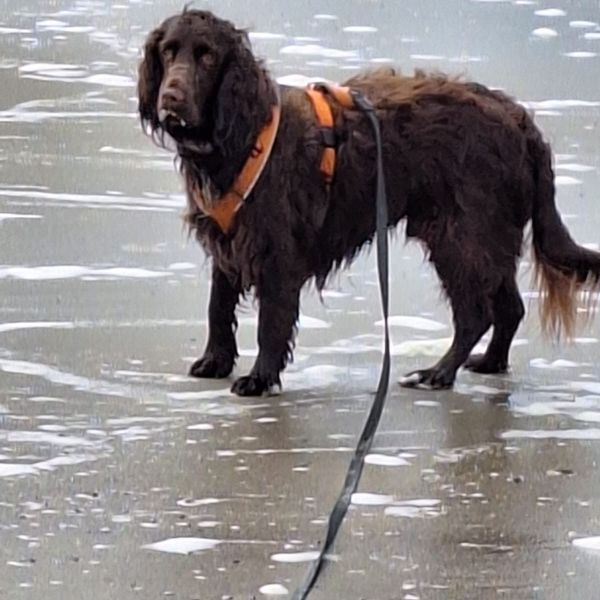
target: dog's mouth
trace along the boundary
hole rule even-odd
[[[204,127],[189,122],[174,111],[164,108],[159,111],[159,121],[162,127],[176,142],[184,144],[191,149],[200,154],[207,155],[213,153],[214,147],[210,139],[210,132]]]
[[[160,122],[163,126],[167,127],[171,127],[175,126],[184,129],[188,128],[188,123],[181,117],[175,112],[165,108],[160,110],[158,117]]]

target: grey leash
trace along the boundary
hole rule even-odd
[[[388,324],[389,294],[388,238],[387,234],[388,220],[388,209],[385,188],[381,136],[379,124],[373,105],[357,91],[351,91],[355,104],[369,119],[373,127],[375,136],[377,157],[376,226],[377,261],[379,281],[384,322],[384,349],[383,362],[378,385],[372,406],[348,469],[343,487],[329,517],[326,538],[318,556],[308,571],[303,582],[293,594],[292,600],[305,600],[317,581],[351,502],[352,495],[357,489],[364,466],[364,459],[371,448],[382,413],[387,395],[390,375],[390,348]]]

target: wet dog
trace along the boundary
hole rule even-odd
[[[301,289],[312,277],[322,289],[330,273],[350,262],[373,238],[375,226],[375,149],[372,131],[363,113],[326,99],[332,114],[336,157],[334,178],[330,186],[320,171],[325,142],[315,110],[305,90],[279,86],[252,52],[246,33],[206,11],[187,10],[164,21],[148,38],[139,70],[139,111],[142,122],[159,145],[168,138],[174,141],[188,195],[187,222],[213,262],[206,353],[190,367],[193,377],[221,378],[230,375],[237,357],[235,308],[242,294],[253,288],[259,301],[258,356],[250,373],[235,380],[232,390],[240,395],[259,395],[280,382],[280,373],[291,358]],[[461,366],[483,373],[498,373],[507,370],[510,344],[525,311],[515,279],[525,226],[531,221],[543,324],[553,332],[570,334],[575,324],[577,291],[600,287],[600,254],[577,246],[563,224],[556,207],[551,151],[525,109],[504,94],[475,83],[420,72],[408,77],[386,68],[353,77],[344,84],[365,94],[375,106],[382,131],[390,229],[405,218],[407,235],[423,241],[452,306],[455,332],[451,348],[433,367],[413,373],[405,383],[437,389],[451,387]],[[247,198],[237,206],[226,229],[217,217],[231,198],[243,193],[232,190],[258,150],[257,142],[277,113],[278,125],[272,149]],[[473,347],[491,326],[494,332],[485,355],[470,356]]]

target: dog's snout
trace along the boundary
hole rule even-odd
[[[182,57],[173,64],[166,67],[162,79],[157,100],[157,110],[158,120],[166,130],[177,133],[175,126],[192,129],[200,126],[202,120],[200,112],[195,69],[188,61],[184,60],[184,54],[182,51]]]
[[[164,91],[163,89],[162,98],[163,104],[172,106],[176,106],[184,102],[185,97],[184,90],[184,84],[180,78],[173,77],[165,82]]]
[[[162,95],[162,102],[164,106],[175,107],[183,103],[184,95],[181,89],[177,87],[170,86],[165,89]]]

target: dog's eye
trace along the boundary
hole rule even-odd
[[[176,56],[179,50],[179,44],[176,42],[171,42],[164,45],[162,49],[162,54],[166,60],[173,60]]]
[[[204,45],[199,45],[194,48],[194,56],[196,60],[201,60],[205,63],[212,62],[213,58],[209,48]]]

